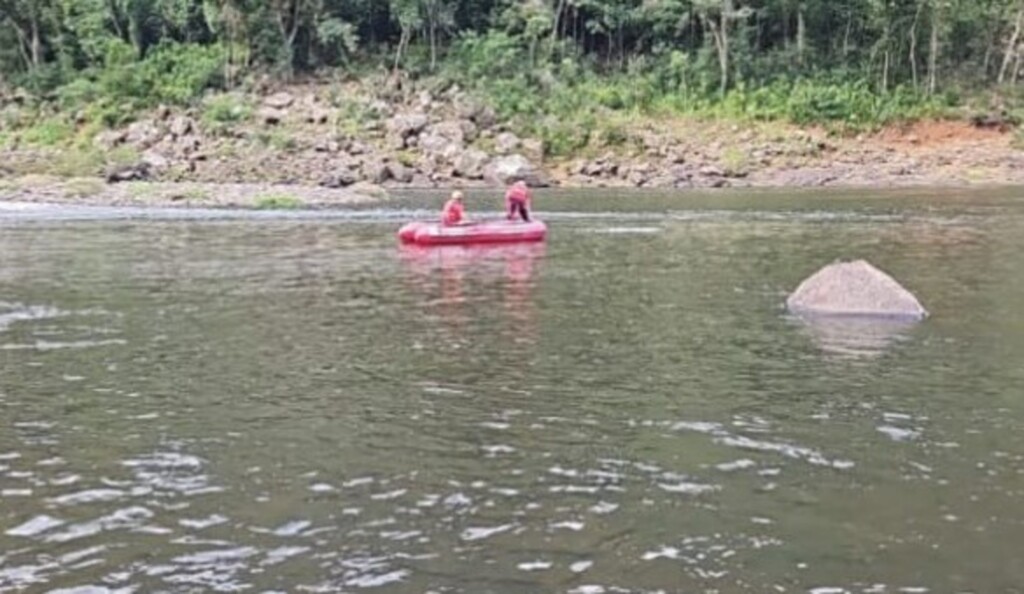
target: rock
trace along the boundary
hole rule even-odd
[[[709,177],[723,177],[724,175],[723,170],[715,166],[709,165],[701,167],[699,171],[702,176]]]
[[[142,162],[136,164],[112,167],[106,171],[105,176],[107,183],[115,183],[131,181],[144,181],[150,177],[150,170],[148,165]]]
[[[975,115],[970,118],[972,125],[979,128],[992,129],[996,129],[1002,132],[1006,132],[1012,127],[1020,124],[1019,119],[1010,115],[1005,110],[997,113],[988,113]]]
[[[455,111],[459,118],[463,119],[467,119],[475,121],[483,110],[485,105],[466,95],[460,95],[455,98],[454,103]]]
[[[420,108],[425,110],[429,109],[432,105],[434,101],[432,94],[428,90],[424,90],[419,93],[417,99],[417,103]]]
[[[313,106],[307,111],[305,119],[307,123],[321,125],[329,123],[332,114],[332,110],[317,106]]]
[[[388,196],[386,189],[379,185],[365,182],[358,182],[350,187],[349,190],[357,194],[377,199],[386,199]]]
[[[488,159],[488,155],[480,150],[470,149],[458,156],[454,163],[454,172],[457,176],[469,179],[482,179],[484,176],[484,170],[487,164]]]
[[[508,132],[499,133],[495,140],[495,149],[499,155],[505,155],[513,153],[520,147],[521,143],[519,137],[512,133]]]
[[[270,107],[262,107],[257,112],[257,117],[260,122],[266,125],[276,125],[281,123],[285,117],[284,111]]]
[[[134,147],[140,149],[146,149],[160,141],[163,137],[163,133],[159,126],[152,122],[146,120],[132,123],[127,129],[125,137],[125,142]]]
[[[394,112],[393,108],[388,102],[381,100],[375,100],[368,105],[367,109],[370,115],[376,117],[381,118],[390,117]]]
[[[413,179],[414,174],[412,170],[400,163],[396,162],[391,162],[386,165],[389,178],[397,182],[404,184],[410,183]]]
[[[636,187],[642,187],[648,182],[649,178],[646,173],[641,171],[634,170],[629,172],[627,179],[629,183]]]
[[[171,109],[166,105],[161,104],[157,107],[156,114],[157,119],[161,121],[166,121],[171,115]]]
[[[664,147],[666,143],[665,139],[661,135],[651,132],[646,132],[641,135],[641,142],[644,149],[650,151],[659,151]]]
[[[340,188],[349,186],[356,183],[358,181],[354,173],[350,169],[344,168],[322,179],[319,185],[328,188]]]
[[[429,154],[438,155],[442,154],[450,150],[449,147],[457,144],[457,148],[461,148],[461,143],[456,143],[447,137],[432,133],[425,132],[419,136],[418,143],[419,148],[424,152]]]
[[[606,173],[606,164],[601,160],[596,160],[586,164],[582,172],[585,175],[592,177],[599,177]]]
[[[545,175],[525,157],[519,154],[515,154],[496,158],[484,168],[484,179],[493,185],[507,185],[517,181],[523,181],[534,187],[547,187],[549,183]]]
[[[283,110],[292,106],[295,100],[294,96],[286,92],[279,92],[265,98],[263,101],[264,106],[277,110]]]
[[[493,108],[485,105],[475,116],[470,119],[481,128],[485,129],[493,127],[497,122],[497,115]]]
[[[170,121],[169,130],[172,136],[176,138],[179,138],[187,135],[197,128],[194,121],[190,118],[185,116],[176,116]]]
[[[415,136],[409,137],[407,138],[399,134],[389,134],[386,139],[386,145],[389,150],[399,151],[409,147],[413,146],[413,140],[417,140]],[[419,144],[418,141],[414,144]]]
[[[313,144],[313,151],[320,153],[335,153],[339,151],[340,147],[339,143],[331,139],[325,138],[317,139]]]
[[[150,172],[159,174],[167,171],[170,167],[170,162],[168,158],[158,152],[150,150],[143,153],[140,159],[140,163],[148,167]]]
[[[368,146],[360,142],[356,141],[351,143],[347,150],[350,155],[356,156],[363,155],[369,152]]]
[[[190,134],[177,139],[174,145],[174,150],[183,155],[189,155],[199,150],[201,146],[201,142],[198,137]]]
[[[394,117],[387,122],[386,127],[390,134],[399,136],[403,138],[418,134],[424,130],[429,123],[429,119],[425,114],[419,113],[411,113],[407,114],[401,114]]]
[[[693,175],[689,167],[682,165],[675,165],[670,167],[668,171],[669,176],[674,180],[679,181],[688,181],[692,179]]]
[[[125,142],[127,138],[127,132],[124,130],[109,130],[98,133],[93,140],[93,146],[99,149],[105,150],[109,150]]]
[[[391,172],[386,164],[381,162],[368,162],[362,167],[363,179],[377,185],[385,183],[391,178]]]
[[[826,266],[803,282],[787,299],[787,308],[795,314],[901,318],[918,320],[927,317],[928,313],[915,296],[903,287],[890,276],[863,260],[851,262],[839,262]]]
[[[449,120],[429,126],[424,133],[430,135],[443,137],[455,143],[462,145],[475,139],[477,134],[477,129],[475,124],[468,120]]]

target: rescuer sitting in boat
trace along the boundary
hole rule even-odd
[[[464,196],[463,192],[457,190],[452,193],[451,197],[445,204],[442,211],[441,221],[444,226],[455,226],[468,224],[469,221],[465,214],[464,203]]]

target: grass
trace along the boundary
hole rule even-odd
[[[256,135],[257,141],[264,146],[282,152],[294,152],[298,147],[298,141],[291,135],[282,131],[276,130],[269,132],[261,132]]]
[[[296,197],[285,194],[273,194],[257,197],[254,205],[257,210],[294,210],[302,207],[303,202]]]
[[[23,131],[21,137],[23,141],[30,145],[45,147],[51,147],[66,143],[75,137],[75,128],[69,123],[59,118],[47,118],[36,123]]]
[[[730,147],[724,150],[721,160],[726,173],[732,175],[744,175],[748,173],[750,164],[748,155],[743,151],[734,147]]]
[[[94,178],[72,178],[62,184],[62,188],[67,195],[78,198],[85,198],[98,195],[104,191],[105,185],[101,180]]]

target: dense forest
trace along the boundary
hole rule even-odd
[[[759,116],[806,120],[878,118],[962,103],[964,96],[982,89],[1012,90],[1022,68],[1024,2],[1019,0],[0,0],[0,88],[15,89],[69,107],[107,104],[107,120],[124,113],[126,104],[139,109],[159,103],[186,104],[207,90],[240,87],[255,74],[269,74],[283,80],[319,75],[359,77],[371,73],[446,80],[486,94],[506,113],[552,112],[551,103],[591,101],[612,109],[728,110]]]

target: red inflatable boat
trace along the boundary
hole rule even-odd
[[[408,223],[400,229],[398,235],[401,241],[420,245],[494,244],[492,243],[533,242],[545,240],[547,228],[542,221],[520,222],[500,220],[502,221],[484,221],[463,225],[447,226],[434,222],[416,222]]]

